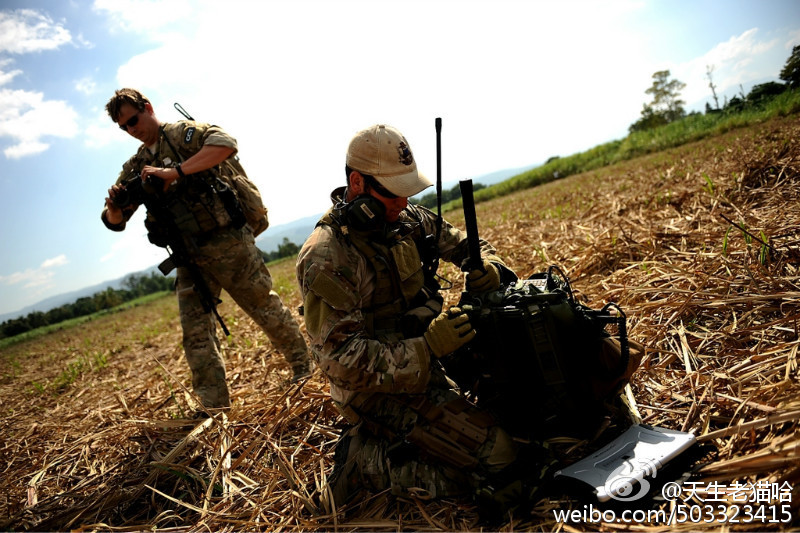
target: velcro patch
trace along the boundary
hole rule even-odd
[[[192,139],[196,129],[195,127],[190,127],[186,132],[184,139],[184,142],[188,144],[189,143],[190,143]]]
[[[309,287],[309,289],[322,298],[328,305],[337,310],[347,310],[352,309],[356,302],[355,294],[343,287],[341,283],[335,279],[328,273],[324,271],[320,271],[315,277]]]

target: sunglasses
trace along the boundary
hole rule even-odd
[[[136,126],[138,122],[141,111],[140,111],[130,118],[124,123],[119,125],[120,129],[127,132],[128,128]]]
[[[390,199],[396,199],[401,197],[391,192],[379,183],[374,177],[370,176],[365,176],[367,185],[380,195],[385,198]]]

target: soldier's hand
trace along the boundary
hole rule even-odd
[[[500,285],[500,274],[498,268],[493,264],[485,259],[483,259],[482,268],[472,270],[467,274],[466,281],[466,288],[468,292],[484,292],[498,289]]]
[[[163,183],[163,192],[167,192],[168,189],[171,183],[179,178],[178,171],[174,168],[163,168],[146,165],[141,169],[141,177],[144,183],[146,181],[151,177],[155,177],[161,179]]]
[[[108,197],[105,198],[106,213],[105,215],[106,221],[112,224],[118,224],[122,223],[124,216],[122,210],[114,204],[113,200],[120,189],[120,186],[115,184],[108,191]]]
[[[433,320],[424,334],[424,337],[434,355],[439,358],[449,354],[455,351],[470,341],[476,334],[469,321],[469,317],[459,307],[453,307],[445,313],[442,313]]]

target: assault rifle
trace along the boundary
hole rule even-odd
[[[204,279],[202,273],[199,268],[189,257],[183,244],[170,244],[168,249],[169,257],[158,265],[158,269],[166,276],[177,267],[182,267],[187,269],[194,283],[193,289],[197,292],[200,301],[205,313],[211,312],[219,323],[226,337],[231,335],[216,307],[222,300],[218,298],[214,297]]]
[[[165,277],[177,267],[185,268],[189,273],[194,284],[193,289],[197,294],[204,311],[208,313],[212,313],[220,325],[226,337],[231,335],[217,309],[217,305],[222,302],[212,294],[198,266],[192,261],[182,234],[178,227],[173,214],[167,205],[163,193],[163,179],[152,176],[144,181],[145,188],[151,190],[151,194],[142,194],[140,198],[147,209],[166,230],[165,242],[151,242],[168,250],[169,257],[157,266]],[[138,180],[142,181],[139,175],[130,181]]]

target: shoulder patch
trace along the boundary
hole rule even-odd
[[[352,309],[357,301],[355,294],[347,289],[329,273],[321,270],[316,276],[309,287],[309,289],[321,298],[329,305],[333,308],[340,311]]]
[[[196,128],[194,127],[190,127],[186,132],[184,139],[184,143],[190,143],[196,130]]]

